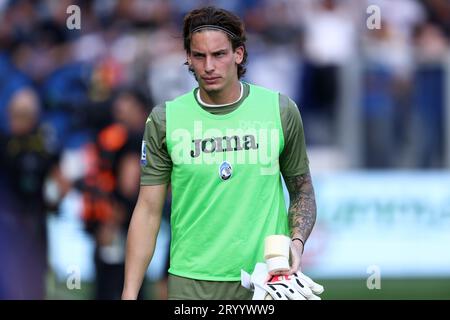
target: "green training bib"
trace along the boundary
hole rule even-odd
[[[288,234],[288,224],[286,207],[283,194],[279,163],[279,157],[283,149],[284,141],[280,117],[278,93],[250,84],[250,94],[236,110],[224,115],[214,115],[206,111],[199,106],[192,92],[166,103],[166,135],[168,151],[173,163],[171,178],[172,194],[172,206],[171,221],[172,235],[169,272],[175,275],[201,280],[232,281],[240,280],[240,269],[251,272],[257,262],[263,261],[264,240],[266,236],[274,234]]]

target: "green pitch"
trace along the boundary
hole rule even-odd
[[[381,278],[381,288],[369,290],[366,285],[366,279],[313,279],[325,287],[325,292],[320,296],[324,299],[367,299],[371,300],[376,299],[385,299],[389,300],[394,299],[450,299],[450,278],[414,278],[394,279],[390,278],[386,279]]]

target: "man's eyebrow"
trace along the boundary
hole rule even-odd
[[[221,53],[226,52],[227,52],[228,49],[226,48],[222,48],[224,49],[220,49],[213,52],[213,54]]]
[[[226,52],[228,51],[228,48],[222,48],[224,49],[219,49],[215,51],[212,52],[212,54],[214,54]],[[194,50],[191,50],[192,54],[196,54],[205,55],[205,53],[203,52],[198,51]]]

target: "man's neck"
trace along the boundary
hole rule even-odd
[[[218,92],[207,92],[200,87],[199,89],[199,93],[201,101],[207,104],[212,105],[222,105],[231,104],[235,102],[240,99],[241,93],[241,84],[239,81],[235,81],[229,89],[225,89]]]

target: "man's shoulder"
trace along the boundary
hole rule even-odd
[[[149,121],[156,120],[161,120],[165,121],[166,115],[166,102],[159,104],[152,108],[151,112],[147,119],[147,124]]]
[[[160,113],[165,113],[166,107],[166,102],[162,102],[164,103],[161,103],[152,108],[152,112],[150,113],[162,114]]]
[[[281,111],[285,111],[287,112],[291,111],[296,110],[298,109],[296,104],[295,101],[288,96],[282,93],[279,93],[279,103]]]

